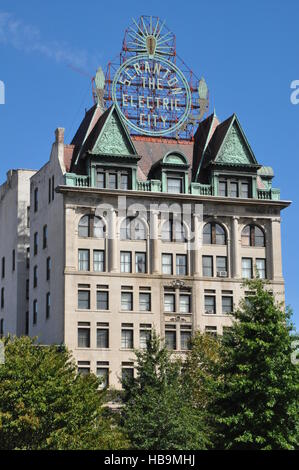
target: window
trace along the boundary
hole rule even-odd
[[[120,254],[120,271],[123,273],[131,273],[132,271],[132,256],[131,252],[126,252],[122,251]]]
[[[97,286],[97,296],[96,301],[97,299],[97,309],[100,310],[109,310],[109,294],[108,285],[101,285]]]
[[[90,291],[88,290],[79,289],[78,292],[78,309],[90,309]]]
[[[191,343],[192,329],[191,325],[181,325],[180,330],[180,334],[181,350],[190,350],[191,348]]]
[[[265,236],[263,230],[257,226],[253,225],[248,225],[243,228],[241,236],[242,244],[244,246],[251,246],[264,247],[265,245]]]
[[[27,247],[26,250],[26,269],[29,269],[30,265],[30,247]]]
[[[216,259],[216,266],[217,276],[222,277],[227,277],[228,273],[227,272],[227,257],[219,256],[217,256]]]
[[[178,220],[175,220],[171,219],[166,221],[165,221],[162,226],[161,236],[163,241],[168,241],[185,242],[187,237],[186,236],[185,228],[182,222]]]
[[[146,253],[140,252],[136,252],[135,255],[135,269],[136,273],[146,273]]]
[[[185,255],[176,255],[176,274],[179,275],[187,275],[187,256]]]
[[[109,189],[117,189],[117,174],[115,173],[109,173],[108,177],[108,181]]]
[[[182,193],[183,191],[183,182],[182,178],[176,178],[168,177],[167,180],[167,192],[170,193]]]
[[[89,216],[87,215],[85,216],[84,216],[80,219],[78,229],[78,233],[79,237],[88,237],[90,232],[89,229]]]
[[[203,269],[203,276],[208,277],[213,277],[213,257],[211,256],[204,256],[202,257]]]
[[[97,364],[96,374],[101,383],[100,384],[99,388],[102,389],[104,389],[108,387],[109,385],[109,362],[105,361],[98,361]]]
[[[78,233],[79,237],[85,237],[104,238],[105,234],[105,225],[103,220],[99,217],[95,216],[93,214],[82,216],[79,222],[78,229]]]
[[[2,279],[5,278],[5,257],[2,257],[1,270],[1,275]]]
[[[124,289],[121,293],[121,310],[126,311],[132,311],[133,309],[133,293],[125,290],[129,288],[127,286],[122,289]]]
[[[97,323],[97,348],[109,348],[109,323]]]
[[[36,231],[34,234],[34,255],[37,255],[38,251],[38,234]]]
[[[79,271],[89,271],[90,267],[90,253],[88,249],[79,249],[78,252],[78,263]]]
[[[51,201],[52,192],[51,191],[51,178],[49,178],[48,183],[48,203],[52,202]]]
[[[150,342],[151,336],[151,331],[152,325],[150,324],[140,324],[140,330],[139,334],[140,342],[140,349],[147,349],[147,344],[149,340]]]
[[[168,324],[166,324],[165,327],[165,345],[168,350],[176,350],[176,325]]]
[[[120,229],[120,236],[121,240],[145,240],[146,238],[146,232],[144,224],[138,217],[129,217],[122,221]]]
[[[249,198],[249,183],[247,182],[242,182],[241,185],[241,197],[244,198]]]
[[[55,192],[55,191],[54,176],[53,174],[52,179],[52,200],[54,200]]]
[[[124,349],[133,349],[133,324],[128,323],[124,323],[122,324],[121,335],[121,348]]]
[[[226,181],[219,181],[219,196],[224,197],[228,196],[227,195],[227,185]]]
[[[214,295],[206,295],[204,296],[205,306],[205,313],[208,314],[215,314],[216,312],[216,299]]]
[[[203,233],[203,243],[206,244],[216,244],[225,245],[226,243],[226,236],[224,228],[220,225],[220,224],[212,222],[214,223],[208,223],[204,226]]]
[[[78,374],[84,375],[88,375],[90,372],[90,361],[78,361]]]
[[[133,363],[129,362],[122,362],[122,382],[125,383],[132,381],[134,378],[134,367]]]
[[[266,278],[266,260],[262,258],[257,258],[256,261],[256,265],[257,273],[259,278],[264,279]]]
[[[16,258],[15,253],[16,255],[14,248],[12,251],[12,271],[15,271],[16,262]]]
[[[165,274],[173,274],[173,261],[172,254],[162,254],[162,273]]]
[[[180,294],[179,297],[179,303],[180,313],[190,313],[191,309],[190,302],[191,299],[189,294]]]
[[[25,335],[29,335],[29,313],[30,312],[26,311],[25,318]]]
[[[36,298],[33,302],[33,324],[35,325],[37,322],[37,320],[38,306]]]
[[[205,332],[206,334],[210,334],[212,336],[217,337],[217,327],[215,326],[206,326],[205,328]]]
[[[94,216],[93,219],[93,234],[92,236],[96,238],[104,238],[105,234],[105,226],[104,222],[101,218]]]
[[[1,300],[0,305],[1,303],[1,309],[3,309],[5,304],[5,291],[3,286],[1,289]]]
[[[47,257],[46,264],[46,280],[50,280],[51,266],[51,258],[49,257]]]
[[[38,279],[37,270],[38,270],[37,266],[34,266],[33,275],[33,287],[35,288],[37,287]]]
[[[35,188],[34,193],[34,212],[37,212],[38,210],[38,188]]]
[[[81,348],[90,348],[90,323],[88,322],[79,322],[78,325],[78,347]]]
[[[46,295],[46,318],[47,320],[50,316],[50,308],[51,302],[50,295],[49,291]]]
[[[234,198],[238,197],[238,182],[230,182],[230,193],[229,191],[230,197],[236,197]]]
[[[47,246],[48,236],[48,232],[47,225],[44,225],[43,230],[43,248],[44,250]]]
[[[229,314],[233,312],[233,297],[231,296],[222,295],[222,313],[227,314]]]
[[[4,334],[4,320],[5,319],[1,318],[0,323],[0,338],[2,338]]]
[[[164,311],[167,312],[174,312],[175,310],[175,294],[169,293],[164,293]]]
[[[27,206],[27,228],[30,228],[30,206]]]
[[[252,278],[252,259],[250,258],[242,258],[242,277],[245,278],[249,279]]]
[[[151,311],[151,293],[147,292],[139,292],[139,310],[142,311],[148,312]]]
[[[101,189],[105,188],[105,173],[103,172],[98,171],[96,177],[96,187]]]
[[[129,188],[129,175],[124,173],[122,173],[120,178],[121,188],[123,190],[128,190]]]
[[[104,272],[105,270],[105,254],[104,250],[94,250],[93,253],[93,270],[96,272]]]
[[[29,300],[29,279],[26,279],[26,300]]]

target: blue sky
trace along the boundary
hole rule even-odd
[[[282,212],[283,267],[286,284],[286,302],[294,309],[294,319],[299,330],[298,236],[299,230],[298,204],[299,144],[299,105],[292,105],[290,99],[290,83],[299,78],[299,3],[295,0],[279,1],[271,0],[243,2],[233,0],[206,2],[200,0],[170,1],[115,0],[111,2],[90,0],[80,1],[0,0],[0,78],[6,85],[6,104],[0,106],[0,182],[4,181],[8,168],[38,168],[48,159],[55,128],[60,126],[65,128],[66,141],[70,141],[86,109],[92,104],[90,79],[99,65],[103,67],[120,52],[124,31],[133,18],[143,14],[161,17],[176,35],[178,53],[198,77],[204,75],[210,90],[211,102],[221,120],[236,112],[259,162],[273,167],[276,175],[273,186],[281,188],[282,198],[292,200],[294,204]],[[78,73],[74,67],[85,72]]]

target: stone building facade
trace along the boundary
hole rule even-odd
[[[81,372],[93,371],[111,386],[118,388],[123,374],[134,374],[134,348],[144,348],[151,330],[155,329],[171,350],[180,355],[186,354],[192,334],[198,329],[220,335],[232,324],[231,313],[243,297],[251,294],[242,286],[243,279],[258,275],[270,281],[269,287],[280,301],[284,299],[284,283],[282,271],[280,213],[290,203],[280,199],[280,191],[272,187],[273,170],[258,163],[235,114],[221,123],[214,113],[200,123],[193,140],[130,135],[116,106],[112,106],[103,112],[96,104],[87,112],[71,144],[64,144],[64,129],[58,128],[49,161],[37,172],[13,172],[26,197],[17,200],[16,190],[1,187],[0,216],[1,225],[0,256],[5,259],[5,270],[13,249],[20,262],[20,277],[13,280],[11,273],[0,280],[0,287],[4,289],[5,303],[19,302],[8,314],[6,307],[0,308],[1,333],[29,334],[45,344],[64,343],[70,348]],[[30,204],[30,229],[24,226]],[[25,256],[30,244],[30,262],[27,270]],[[7,222],[15,238],[7,237]],[[9,199],[9,191],[14,191],[13,200]],[[26,299],[26,278],[29,285]],[[21,222],[16,226],[16,215]]]

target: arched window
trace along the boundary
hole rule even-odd
[[[93,236],[96,238],[104,238],[105,232],[105,225],[103,219],[99,218],[101,217],[94,216],[93,219]]]
[[[211,222],[213,223],[208,223],[204,226],[203,231],[203,243],[206,244],[214,244],[225,245],[226,243],[226,236],[224,228],[219,224],[217,223]]]
[[[245,246],[251,246],[264,247],[265,245],[265,235],[262,229],[259,227],[255,225],[248,225],[243,228],[241,236],[242,245]]]
[[[99,217],[93,215],[93,214],[82,216],[79,222],[78,229],[78,233],[79,237],[87,237],[104,238],[105,229],[105,225],[103,220]]]
[[[129,217],[122,221],[120,232],[120,236],[121,240],[145,240],[146,238],[146,230],[143,222],[137,217],[133,218],[134,217]]]
[[[89,235],[89,217],[87,214],[80,219],[78,229],[78,233],[80,237],[88,237]]]
[[[167,220],[162,226],[162,230],[161,234],[162,238],[163,241],[167,241],[186,242],[187,239],[185,227],[184,227],[183,223],[178,220]]]

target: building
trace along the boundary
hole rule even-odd
[[[231,325],[231,312],[243,297],[250,294],[242,285],[243,279],[258,276],[269,279],[271,288],[278,299],[284,300],[284,283],[282,271],[280,212],[291,203],[280,199],[280,190],[272,187],[273,169],[258,163],[235,113],[221,123],[215,113],[191,123],[195,135],[187,135],[186,127],[164,129],[166,113],[178,112],[178,118],[168,122],[178,123],[184,109],[182,98],[174,98],[172,111],[171,99],[182,92],[178,85],[170,92],[174,82],[167,78],[168,107],[155,93],[156,107],[163,109],[164,117],[154,119],[144,97],[138,102],[142,111],[132,117],[135,126],[144,125],[144,133],[128,127],[123,109],[130,103],[128,90],[124,97],[116,94],[111,106],[105,106],[103,95],[103,78],[99,72],[95,80],[97,101],[85,115],[71,143],[64,143],[64,129],[57,128],[49,161],[37,172],[19,170],[9,173],[8,181],[1,187],[0,216],[0,254],[2,261],[1,291],[4,299],[0,309],[1,334],[13,333],[35,335],[44,344],[65,343],[72,351],[80,372],[97,372],[109,385],[119,388],[121,375],[134,373],[134,348],[143,348],[152,328],[165,339],[167,346],[178,354],[186,354],[192,333],[198,329],[220,335]],[[157,68],[137,64],[145,57],[136,55],[126,60],[135,70],[143,90],[148,79],[148,100]],[[162,90],[166,72],[161,67],[154,91]],[[148,50],[148,60],[164,63],[160,57],[151,57],[153,50]],[[30,268],[26,271],[26,263],[30,235]],[[199,108],[206,105],[206,97],[200,94]],[[12,309],[7,310],[7,302],[18,302]],[[124,81],[123,76],[117,72],[115,80]],[[26,226],[30,204],[30,229]],[[19,261],[14,275],[14,259]],[[123,108],[116,103],[122,99]]]

